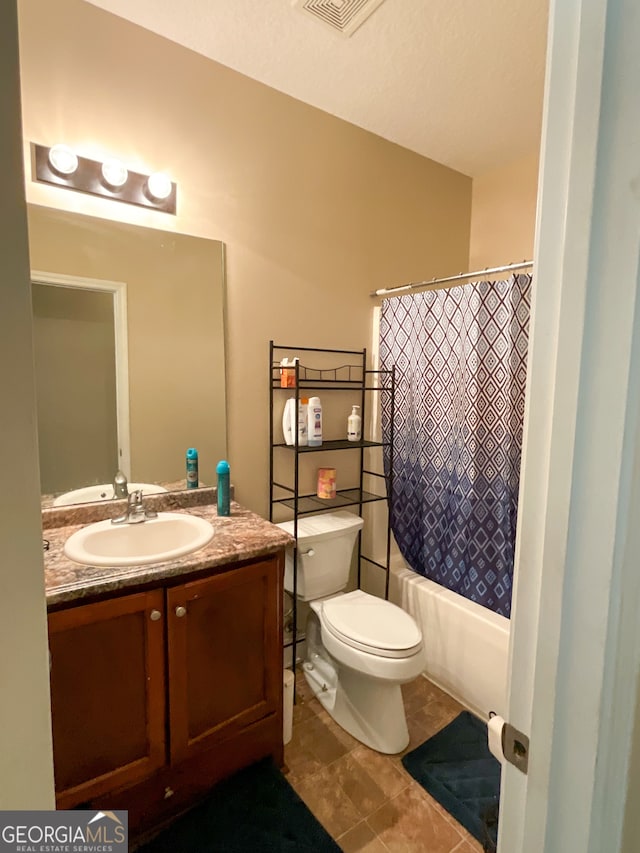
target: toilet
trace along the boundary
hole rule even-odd
[[[401,752],[408,745],[409,737],[400,685],[416,678],[425,669],[426,659],[421,632],[415,620],[398,606],[358,589],[345,593],[357,536],[363,525],[363,519],[347,510],[299,518],[297,530],[297,598],[309,603],[311,608],[306,627],[306,655],[303,665],[304,675],[314,694],[334,720],[354,737],[374,750],[389,754]],[[293,593],[293,548],[287,550],[285,569],[285,588]],[[292,521],[277,525],[293,535],[294,525]]]

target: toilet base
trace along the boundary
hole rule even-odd
[[[340,667],[339,674],[332,663],[323,656],[313,662],[306,661],[303,666],[306,680],[316,697],[335,722],[358,740],[376,751],[387,754],[395,754],[404,750],[410,742],[400,685],[373,679],[346,667]]]

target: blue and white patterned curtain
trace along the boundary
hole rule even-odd
[[[407,563],[413,570],[504,616],[510,616],[526,373],[531,282],[531,275],[515,275],[504,281],[475,283],[383,300],[380,333],[381,368],[396,366],[393,469],[392,531]],[[383,395],[383,440],[388,441],[392,431],[389,395]],[[390,477],[390,451],[385,453],[385,474]]]

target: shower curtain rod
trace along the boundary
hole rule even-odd
[[[383,288],[370,293],[370,297],[393,295],[416,288],[470,278],[477,276],[482,276],[531,267],[533,266],[533,261],[523,261],[502,266],[466,273],[462,273],[448,277],[436,278],[428,281],[416,282],[392,288]]]

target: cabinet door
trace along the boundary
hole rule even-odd
[[[281,611],[279,573],[281,565],[277,558],[263,560],[205,579],[196,581],[168,590],[168,608],[170,711],[170,750],[172,762],[188,757],[234,734],[252,723],[278,711],[282,692]]]
[[[162,589],[58,611],[49,615],[49,641],[51,657],[51,689],[54,766],[58,808],[67,808],[115,788],[143,779],[166,762],[165,736],[164,597]]]

